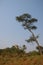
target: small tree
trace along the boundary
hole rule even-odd
[[[33,24],[38,21],[37,20],[36,18],[32,18],[30,14],[27,13],[20,16],[17,16],[16,19],[17,21],[22,23],[22,27],[23,25],[24,29],[27,29],[30,33],[31,31],[32,36],[27,40],[25,41],[30,42],[36,42],[37,46],[38,44],[40,54],[42,55],[42,54],[38,40],[37,41],[38,36],[35,36],[35,35],[32,30],[36,30],[38,28]]]
[[[24,46],[23,44],[22,49],[24,51],[27,49],[25,44]]]

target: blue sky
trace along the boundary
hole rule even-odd
[[[43,0],[0,0],[0,48],[10,47],[16,44],[21,45],[26,44],[29,50],[30,50],[34,49],[36,45],[35,44],[31,45],[33,44],[27,44],[25,41],[25,39],[28,39],[30,35],[30,33],[28,31],[24,30],[20,23],[19,24],[16,20],[16,16],[18,16],[24,13],[28,13],[32,15],[32,17],[34,17],[38,19],[37,27],[39,28],[35,31],[35,34],[40,34],[40,36],[39,41],[42,46],[43,44]]]

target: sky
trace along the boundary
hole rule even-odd
[[[29,44],[24,40],[27,39],[28,39],[31,34],[29,34],[31,33],[26,30],[24,30],[24,29],[20,23],[19,24],[17,20],[16,22],[16,16],[18,16],[24,13],[28,13],[32,15],[30,16],[37,18],[38,20],[37,25],[38,29],[35,31],[34,32],[35,34],[39,34],[39,39],[40,45],[43,45],[43,0],[0,0],[0,48],[4,48],[13,46],[13,45],[17,44],[21,46],[24,44],[28,47],[28,50],[32,50],[35,49],[36,44]]]

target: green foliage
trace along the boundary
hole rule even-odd
[[[34,56],[39,55],[39,52],[35,51],[32,51],[28,53],[28,56]]]
[[[2,54],[3,50],[1,48],[0,51],[0,56]]]
[[[31,18],[31,15],[26,13],[27,14],[20,15],[22,16],[17,16],[16,19],[17,20],[20,22],[26,21],[28,18]]]
[[[22,22],[22,26],[26,29],[31,30],[29,29],[33,30],[31,29],[37,29],[37,28],[34,24],[34,22],[37,22],[37,19],[36,18],[32,18],[31,15],[26,13],[27,14],[20,15],[22,16],[17,16],[16,19],[18,22]]]
[[[24,44],[23,47],[19,48],[19,46],[18,45],[14,45],[16,46],[12,46],[11,48],[0,49],[0,55],[4,55],[2,56],[9,55],[14,55],[12,54],[20,55],[25,54],[25,51],[24,51],[26,48]]]
[[[31,42],[35,42],[35,39],[39,38],[38,34],[37,36],[33,37],[35,36],[31,36],[30,38],[26,40],[28,43]]]
[[[23,45],[22,48],[23,51],[27,50],[26,49],[26,45]]]
[[[40,48],[43,54],[43,46],[40,46]],[[38,50],[39,53],[39,47],[37,45],[36,49]]]

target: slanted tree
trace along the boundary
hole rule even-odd
[[[36,30],[38,28],[33,24],[38,21],[37,19],[32,17],[30,14],[26,13],[25,13],[21,15],[16,17],[16,19],[17,21],[22,23],[22,27],[23,25],[24,29],[27,29],[30,33],[31,31],[32,36],[27,40],[25,41],[30,42],[36,42],[37,46],[38,44],[39,50],[41,56],[42,54],[39,43],[37,38],[39,37],[37,35],[36,37],[32,30]]]

